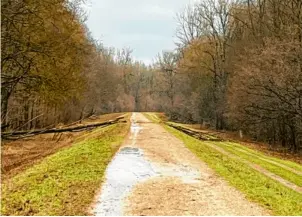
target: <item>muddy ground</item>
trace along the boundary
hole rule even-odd
[[[80,140],[84,135],[88,133],[86,130],[81,132],[77,132],[71,133],[69,132],[57,134],[43,134],[14,141],[1,141],[1,171],[2,179],[6,179],[13,176],[21,171],[38,162],[47,156],[54,153],[63,148],[71,146],[75,140]],[[98,122],[103,122],[114,119],[124,114],[122,113],[112,113],[91,118],[83,120],[82,123],[73,124],[74,126]]]
[[[171,134],[158,124],[152,123],[141,113],[134,113],[132,117],[132,122],[131,131],[121,148],[107,168],[106,175],[106,180],[96,198],[96,202],[92,208],[92,214],[97,215],[269,215],[270,213],[258,205],[249,201],[238,191],[234,188],[230,186],[221,178],[215,175],[214,171],[198,159],[194,154],[189,151],[181,141]]]

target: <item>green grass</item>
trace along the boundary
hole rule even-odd
[[[264,153],[260,152],[260,151],[249,148],[244,145],[240,144],[241,143],[231,142],[225,141],[224,144],[227,145],[231,146],[239,150],[239,149],[248,152],[248,154],[252,155],[255,157],[261,158],[272,161],[290,168],[295,170],[299,172],[302,172],[302,165],[299,164],[295,162],[288,160],[281,159],[276,157],[269,156]],[[182,126],[182,127],[190,129],[191,128],[185,125],[187,124],[183,124],[172,122],[167,122],[167,123],[178,126]],[[210,139],[217,139],[217,137],[209,133],[208,135],[203,134],[204,137]],[[302,179],[301,176],[300,179]]]
[[[44,159],[39,163],[2,184],[1,215],[87,215],[87,209],[93,201],[95,195],[101,184],[106,167],[107,166],[125,135],[128,130],[123,123],[95,130],[102,134],[96,138],[89,139],[75,144],[71,147],[60,151]]]
[[[279,158],[269,156],[264,154],[260,152],[244,146],[238,143],[228,142],[226,144],[230,145],[238,149],[240,149],[248,152],[252,155],[258,156],[258,157],[266,159],[278,163],[296,170],[297,171],[302,172],[302,165],[299,164],[288,160],[284,160]]]
[[[301,175],[291,171],[288,169],[272,163],[273,162],[277,163],[295,170],[299,172],[301,172],[302,168],[302,166],[298,164],[293,162],[280,159],[274,157],[270,157],[263,154],[259,152],[246,147],[238,143],[230,142],[216,142],[211,145],[217,145],[227,151],[249,161],[259,165],[264,168],[273,173],[301,187],[302,185],[302,179]],[[167,122],[170,124],[178,126],[183,126],[183,124],[174,123],[172,122]],[[209,139],[215,139],[215,137],[211,138],[210,136],[203,136]],[[265,161],[268,160],[272,162]]]
[[[254,155],[252,155],[248,153],[242,152],[237,149],[236,146],[231,145],[227,145],[223,142],[215,142],[215,144],[229,152],[230,152],[240,157],[256,164],[281,177],[299,186],[302,186],[302,177],[299,175],[279,166],[266,161]]]
[[[165,126],[166,129],[184,142],[186,146],[202,160],[205,162],[221,176],[229,182],[233,186],[243,192],[247,197],[250,200],[258,203],[264,207],[272,211],[272,214],[277,215],[302,215],[302,195],[290,189],[258,172],[242,162],[239,162],[226,156],[207,145],[208,142],[204,142],[196,139],[185,134],[168,126]]]
[[[155,123],[160,123],[161,121],[157,116],[155,113],[151,113],[147,112],[149,113],[144,113],[145,116],[150,120]]]

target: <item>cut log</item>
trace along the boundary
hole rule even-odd
[[[127,121],[122,121],[120,120],[124,118],[123,117],[119,117],[114,120],[112,120],[100,123],[91,124],[79,126],[69,127],[61,128],[43,129],[28,131],[24,131],[6,132],[2,132],[1,137],[7,139],[18,136],[31,136],[41,134],[53,133],[72,132],[77,132],[85,130],[91,130],[97,127],[103,127],[118,123],[125,122]]]
[[[195,138],[200,140],[215,141],[223,141],[222,139],[218,138],[209,138],[209,135],[207,135],[203,133],[196,131],[180,126],[172,124],[165,123],[169,126],[174,128],[187,134],[188,135],[189,135]]]
[[[6,124],[2,125],[1,123],[1,130],[3,130],[7,128],[8,128],[9,124]]]

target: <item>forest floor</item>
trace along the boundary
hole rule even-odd
[[[94,129],[90,132],[74,133],[69,137],[65,134],[59,139],[51,135],[38,136],[18,141],[7,143],[2,147],[2,173],[4,180],[2,187],[1,212],[6,215],[302,215],[302,207],[301,180],[302,168],[301,164],[269,155],[265,153],[233,141],[202,141],[194,138],[163,123],[157,113],[134,113],[125,115],[131,124],[129,133],[129,124],[117,124],[107,127]],[[122,114],[111,114],[102,117],[102,121],[113,119]],[[210,138],[214,137],[211,133]]]

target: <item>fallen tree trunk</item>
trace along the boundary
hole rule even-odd
[[[7,128],[8,128],[9,124],[4,124],[6,125],[1,125],[1,130],[3,130]]]
[[[174,128],[187,134],[188,135],[189,135],[195,138],[200,140],[213,141],[223,141],[222,139],[218,138],[214,138],[213,136],[209,137],[211,135],[207,135],[203,133],[196,131],[180,126],[172,124],[165,123],[169,126]]]
[[[79,126],[70,127],[62,128],[43,129],[28,131],[24,131],[6,132],[2,132],[1,137],[7,139],[13,139],[13,137],[22,136],[32,136],[40,134],[54,133],[71,132],[77,132],[85,130],[90,130],[101,126],[103,127],[108,126],[113,124],[122,122],[126,122],[127,121],[122,121],[120,120],[124,118],[123,117],[119,117],[114,120],[111,120],[106,122],[91,124]]]

